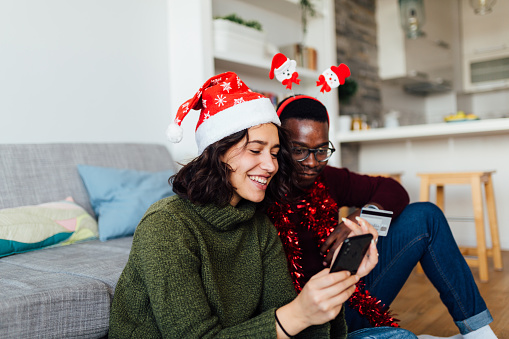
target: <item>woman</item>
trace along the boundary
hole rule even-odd
[[[110,338],[141,337],[171,337],[175,338],[222,337],[284,338],[293,335],[310,336],[314,338],[330,337],[330,321],[338,316],[344,303],[353,292],[359,276],[341,272],[331,274],[325,269],[312,278],[297,298],[288,272],[282,246],[275,229],[266,216],[257,208],[257,204],[280,200],[291,188],[292,164],[289,145],[273,107],[268,99],[251,91],[234,73],[228,72],[214,77],[207,81],[195,96],[180,107],[175,120],[177,126],[172,126],[169,132],[176,142],[180,139],[179,125],[190,109],[202,109],[195,136],[200,155],[185,166],[171,179],[176,196],[164,199],[151,206],[142,219],[134,236],[130,257],[116,287],[110,320]],[[365,257],[359,274],[367,274],[377,262],[376,246],[370,245],[369,258]],[[343,315],[335,327],[338,338],[347,337]]]

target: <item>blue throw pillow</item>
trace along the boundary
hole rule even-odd
[[[174,194],[168,182],[169,177],[174,174],[173,170],[158,172],[151,172],[82,165],[78,165],[78,170],[88,192],[91,205],[98,219],[99,237],[100,241],[132,235],[144,214],[150,205],[159,200]]]

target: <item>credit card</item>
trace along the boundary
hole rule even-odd
[[[386,236],[388,232],[390,225],[392,219],[393,213],[392,211],[383,210],[368,208],[362,208],[360,217],[364,219],[374,227],[377,231],[379,236]]]

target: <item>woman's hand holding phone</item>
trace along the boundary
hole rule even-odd
[[[365,276],[375,267],[378,262],[378,253],[375,245],[375,241],[372,241],[367,252],[362,261],[355,275],[351,275],[350,271],[340,271],[329,274],[331,269],[327,268],[316,274],[308,281],[298,296],[293,301],[277,310],[278,319],[283,323],[286,331],[293,335],[312,325],[316,325],[325,323],[337,317],[344,303],[348,300],[355,290],[355,285],[361,277]],[[364,220],[359,218],[359,225],[352,221],[346,219],[342,221],[351,230],[349,237],[356,235],[371,233],[376,240],[378,236],[376,230],[368,223]],[[333,262],[339,251],[339,247],[335,253]]]
[[[355,285],[360,278],[356,275],[352,275],[347,271],[338,272],[334,274],[329,274],[329,269],[323,269],[309,280],[297,297],[293,301],[277,310],[277,316],[284,325],[287,332],[293,335],[312,325],[316,325],[323,324],[336,318],[342,308],[344,302],[348,300],[355,290]]]
[[[373,240],[372,240],[367,252],[362,261],[357,271],[356,275],[360,277],[366,276],[375,267],[378,262],[378,252],[375,244],[376,244],[378,238],[378,234],[376,230],[365,220],[357,216],[356,220],[360,223],[358,224],[348,219],[344,218],[342,220],[345,225],[351,230],[349,237],[370,233],[373,235]],[[334,257],[332,262],[334,262],[337,255],[338,250],[337,250]]]

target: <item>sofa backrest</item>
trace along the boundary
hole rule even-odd
[[[79,144],[63,143],[61,144],[0,144],[0,208],[6,208],[37,204],[60,200],[70,196],[74,197],[75,202],[84,207],[89,213],[94,214],[90,205],[88,195],[77,169],[78,164],[150,171],[160,171],[170,169],[176,170],[177,167],[166,147],[162,145],[148,144],[97,143],[93,144]]]

